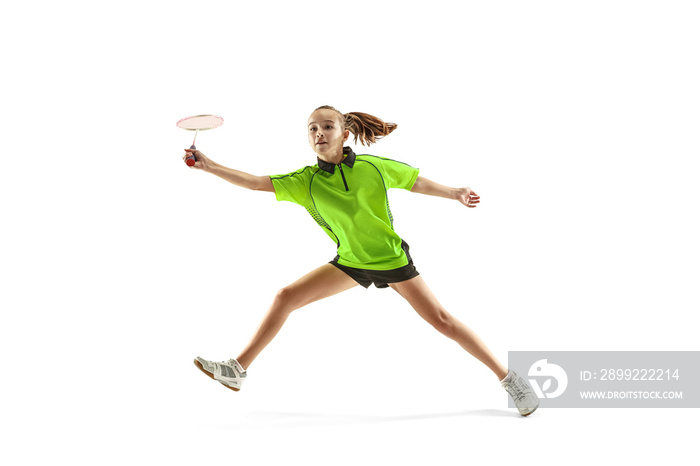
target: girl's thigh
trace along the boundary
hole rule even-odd
[[[316,301],[334,295],[358,285],[355,280],[331,264],[324,264],[324,265],[310,272],[289,285],[280,290],[277,298],[293,309],[298,308]]]

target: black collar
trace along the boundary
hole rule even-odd
[[[345,164],[349,167],[352,168],[354,164],[356,156],[355,154],[349,146],[345,146],[343,149],[343,153],[345,156],[341,162]],[[318,165],[321,169],[333,175],[336,164],[331,163],[327,162],[317,157]]]

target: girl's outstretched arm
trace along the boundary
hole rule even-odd
[[[194,153],[196,162],[192,168],[201,170],[215,175],[235,185],[254,190],[274,192],[272,182],[269,176],[257,176],[223,166],[207,158],[204,154],[197,150],[186,149],[186,153],[183,159],[191,153]]]
[[[474,191],[469,188],[452,188],[441,185],[419,175],[410,191],[413,192],[441,197],[457,200],[464,205],[471,208],[476,208],[481,199]]]

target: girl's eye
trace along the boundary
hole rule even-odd
[[[331,129],[332,127],[332,125],[326,125],[326,129]]]

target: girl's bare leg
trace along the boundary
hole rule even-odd
[[[252,338],[236,360],[246,369],[260,353],[272,340],[277,334],[293,310],[300,308],[315,301],[331,296],[356,286],[357,282],[342,271],[330,264],[325,264],[304,276],[290,285],[279,290],[266,314]]]
[[[412,279],[402,282],[388,284],[397,292],[406,299],[422,318],[432,325],[440,332],[458,343],[463,348],[493,371],[500,381],[508,374],[508,369],[499,362],[480,338],[469,328],[445,310],[434,295],[420,275]]]

